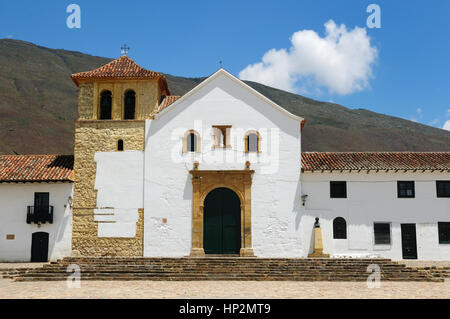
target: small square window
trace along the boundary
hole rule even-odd
[[[374,230],[375,244],[378,245],[384,245],[389,244],[391,243],[390,234],[390,223],[374,223]]]
[[[438,230],[439,240],[439,244],[450,244],[450,222],[438,222]]]
[[[398,198],[414,198],[415,196],[415,186],[414,181],[398,181],[397,184]]]
[[[214,147],[217,148],[231,148],[230,139],[230,135],[231,125],[215,125],[217,126],[213,126],[214,134]]]
[[[436,181],[437,195],[437,197],[449,198],[450,196],[450,181]]]
[[[344,181],[331,181],[330,184],[330,198],[347,198],[346,182]]]

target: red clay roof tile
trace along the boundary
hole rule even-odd
[[[154,71],[147,70],[141,67],[131,59],[128,56],[124,55],[113,61],[92,71],[82,72],[76,73],[71,76],[72,80],[78,85],[78,79],[93,79],[95,78],[108,79],[112,78],[113,79],[119,78],[124,79],[134,79],[155,78],[162,77],[162,74]]]
[[[305,171],[326,170],[326,171],[333,170],[445,170],[450,171],[450,152],[427,152],[423,153],[415,152],[355,152],[341,153],[329,152],[325,153],[317,152],[307,152],[302,154],[302,167]],[[74,157],[70,155],[0,155],[0,182],[28,182],[73,181],[73,169]]]
[[[307,152],[302,154],[302,169],[306,171],[325,170],[450,170],[450,152],[358,152],[341,152],[343,153],[331,152],[322,153],[320,152]]]
[[[181,97],[179,96],[166,96],[159,106],[158,112],[162,111],[164,109],[170,105],[178,99]]]
[[[47,182],[52,181],[72,181],[74,157],[70,155],[0,155],[0,182],[38,182],[43,181]]]

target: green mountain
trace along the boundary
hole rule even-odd
[[[111,61],[111,59],[87,55],[79,52],[51,49],[18,40],[0,39],[0,154],[41,154],[50,153],[73,154],[73,139],[74,121],[76,116],[77,90],[70,78],[70,74],[93,69]],[[261,93],[293,113],[304,117],[307,121],[302,138],[303,151],[450,151],[450,132],[402,119],[381,114],[362,109],[351,109],[337,104],[322,102],[276,89],[254,82],[246,82]],[[172,95],[182,95],[202,81],[204,78],[188,78],[166,75]]]

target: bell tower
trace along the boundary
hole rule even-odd
[[[164,97],[170,95],[166,79],[162,74],[142,68],[126,55],[124,55],[119,58],[95,70],[73,74],[71,78],[78,87],[78,121],[89,120],[143,120],[149,118],[155,113],[160,102]],[[134,113],[128,109],[134,105]],[[109,112],[102,107],[110,109]]]
[[[77,119],[75,125],[73,218],[72,250],[73,256],[143,256],[143,208],[139,209],[139,219],[136,224],[136,237],[118,238],[106,238],[98,236],[98,222],[93,211],[102,207],[97,207],[97,192],[95,184],[97,166],[95,160],[96,152],[144,151],[145,139],[145,119],[151,119],[158,110],[160,103],[165,97],[170,95],[166,79],[163,74],[142,68],[125,54],[117,59],[95,70],[73,74],[71,78],[78,87],[78,106]]]

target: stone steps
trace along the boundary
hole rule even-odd
[[[181,273],[185,274],[192,273],[190,274],[203,273],[215,274],[222,273],[243,273],[248,275],[259,274],[286,274],[284,273],[293,274],[318,274],[327,273],[341,274],[339,273],[348,274],[357,274],[361,273],[368,274],[365,270],[328,270],[324,269],[303,271],[301,270],[265,270],[265,269],[253,271],[247,271],[243,270],[235,271],[224,269],[220,269],[212,271],[207,269],[191,270],[172,270],[168,269],[156,270],[152,269],[144,270],[109,269],[81,269],[82,274],[93,273],[134,273],[138,274],[143,273],[179,274]],[[31,274],[60,273],[66,273],[66,268],[61,270],[33,271],[22,273],[13,273],[9,274],[24,274],[22,275]],[[391,271],[382,271],[381,274],[406,274],[410,275],[417,274],[422,274],[421,272],[402,270],[397,271],[393,270]]]
[[[173,280],[181,281],[194,280],[253,280],[257,281],[264,280],[321,281],[366,281],[370,273],[367,272],[367,267],[372,264],[380,265],[380,274],[381,280],[392,281],[431,281],[440,282],[444,280],[440,273],[406,266],[387,259],[312,259],[300,258],[296,259],[282,258],[245,258],[228,256],[224,258],[208,256],[204,258],[131,258],[71,257],[56,261],[39,268],[23,269],[7,272],[8,276],[17,281],[57,281],[65,280],[73,274],[67,272],[67,265],[75,264],[80,267],[82,280]]]
[[[135,273],[125,272],[121,273],[115,272],[96,272],[92,273],[82,273],[82,280],[94,280],[98,279],[107,280],[133,280],[223,280],[309,280],[352,281],[363,281],[367,280],[368,274],[348,273],[343,272],[339,273],[319,273],[297,274],[265,274],[243,275],[238,273],[232,274],[225,272],[213,274],[195,273],[181,273],[177,274],[171,273]],[[432,279],[426,274],[414,274],[414,276],[407,274],[381,274],[381,280],[396,280],[407,281],[411,280],[424,281],[429,281]],[[43,273],[39,274],[33,273],[16,278],[23,280],[46,280],[56,278],[63,280],[67,279],[70,274],[64,273]]]
[[[435,277],[448,278],[450,278],[450,267],[433,267],[429,268],[421,268],[426,270],[430,273]]]
[[[363,273],[366,277],[368,273],[361,271],[333,270],[290,271],[276,270],[266,270],[247,272],[231,272],[227,270],[218,270],[213,272],[208,270],[193,270],[185,271],[159,270],[147,270],[137,271],[121,269],[122,270],[99,269],[94,270],[83,270],[80,272],[84,275],[102,273],[115,273],[120,274],[124,273],[137,274],[170,274],[174,275],[183,274],[220,274],[222,273],[227,274],[244,273],[249,276],[253,275],[254,276],[274,274],[272,275],[281,274],[281,275],[288,274],[296,274],[300,275],[307,274],[346,274],[357,275]],[[66,269],[58,271],[57,270],[41,271],[36,271],[21,273],[16,273],[25,276],[32,276],[44,274],[51,274],[66,273]],[[382,271],[381,274],[386,276],[391,275],[422,275],[422,272],[410,271]]]
[[[145,280],[160,281],[359,281],[359,282],[367,280],[367,276],[360,277],[352,276],[336,276],[332,275],[326,276],[280,276],[258,277],[236,276],[225,275],[221,276],[138,276],[134,275],[124,276],[117,276],[117,274],[109,274],[111,275],[93,276],[83,276],[81,280],[90,280],[94,281],[98,280],[107,281],[119,281],[123,280],[130,281],[141,281]],[[442,282],[442,278],[415,277],[415,278],[408,277],[390,278],[380,277],[382,281],[412,281],[435,282]],[[66,281],[68,276],[51,276],[43,277],[17,277],[13,279],[16,281]]]
[[[13,278],[17,275],[24,273],[28,270],[34,269],[32,268],[1,268],[0,271],[0,278],[9,279]]]

